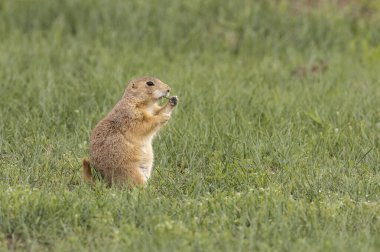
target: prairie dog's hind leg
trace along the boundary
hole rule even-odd
[[[147,180],[143,175],[140,170],[139,164],[132,162],[134,163],[129,163],[120,168],[117,175],[113,178],[116,183],[127,183],[128,185],[135,186],[141,186],[145,184]]]

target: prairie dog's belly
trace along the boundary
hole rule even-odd
[[[152,140],[153,136],[141,143],[140,152],[141,158],[141,162],[139,166],[141,172],[143,176],[146,181],[150,178],[153,166],[153,157],[154,159],[152,144]]]

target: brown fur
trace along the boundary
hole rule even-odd
[[[83,173],[82,171],[84,179],[84,180],[92,184],[94,183],[94,179],[93,179],[91,170],[90,163],[87,159],[83,159]]]
[[[153,156],[152,141],[154,136],[165,123],[170,119],[171,113],[178,101],[178,97],[172,97],[166,105],[160,107],[157,103],[162,97],[169,93],[170,87],[158,79],[151,77],[143,77],[132,81],[128,85],[122,98],[111,111],[108,115],[99,122],[91,133],[90,142],[90,162],[83,160],[83,174],[86,181],[93,182],[90,165],[97,170],[109,185],[116,183],[136,186],[145,184],[149,178],[152,170],[153,162]],[[147,85],[147,82],[154,82],[153,86]]]

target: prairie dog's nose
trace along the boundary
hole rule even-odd
[[[167,89],[167,93],[170,93],[170,89]]]

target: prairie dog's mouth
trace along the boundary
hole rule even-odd
[[[170,92],[163,91],[159,90],[157,90],[153,92],[153,97],[158,100],[160,100],[164,98],[167,98],[169,96]]]
[[[167,92],[167,93],[163,95],[159,98],[160,100],[164,98],[167,99],[169,99],[170,92]]]

